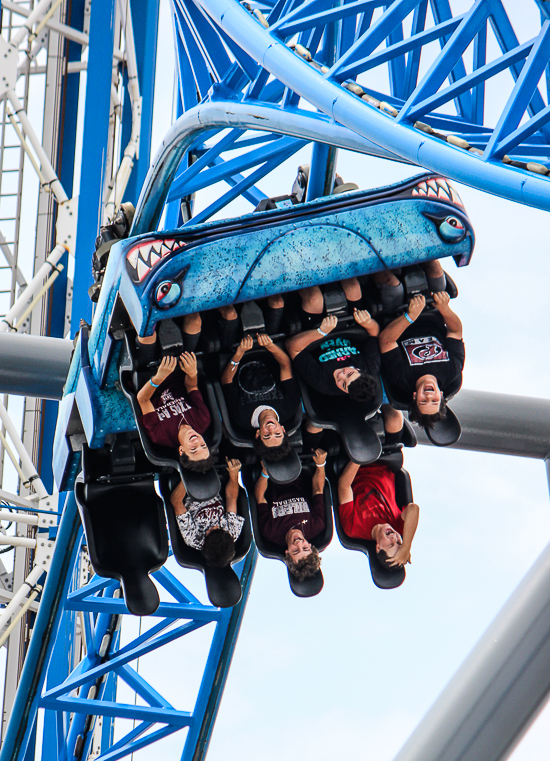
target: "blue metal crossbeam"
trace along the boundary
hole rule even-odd
[[[547,67],[550,56],[550,21],[544,21],[540,34],[533,45],[524,66],[498,122],[488,143],[485,154],[485,158],[501,158],[505,152],[505,138],[510,136],[511,131],[516,131],[516,139],[519,143],[522,135],[528,137],[538,129],[538,125],[544,123],[546,119],[540,119],[536,127],[531,119],[531,129],[517,134],[517,128],[532,99],[541,77]],[[507,144],[511,147],[512,143],[508,138]],[[541,109],[539,113],[541,116],[545,109]]]
[[[544,29],[534,41],[519,42],[500,0],[477,0],[469,11],[453,16],[449,0],[419,0],[367,1],[311,0],[260,5],[268,19],[262,23],[239,3],[219,0],[190,0],[209,20],[209,30],[216,33],[235,61],[222,81],[211,86],[198,108],[214,100],[234,104],[246,98],[271,109],[271,123],[261,126],[284,135],[285,114],[304,100],[349,130],[349,147],[353,143],[352,133],[363,136],[401,158],[510,198],[550,208],[550,193],[544,165],[534,174],[526,163],[511,167],[500,160],[505,151],[518,161],[547,163],[550,174],[549,115],[536,83],[548,57]],[[532,120],[523,132],[507,118],[498,137],[481,141],[484,149],[491,145],[482,162],[477,155],[447,144],[446,133],[491,134],[494,127],[485,125],[486,81],[505,70],[511,73],[510,114],[527,109]],[[373,106],[348,90],[349,80],[356,80],[364,92],[396,108],[397,115],[387,116],[391,109]],[[383,65],[388,67],[390,88],[381,94],[368,83],[370,72]],[[249,184],[236,175],[231,175],[234,189],[209,209],[210,216],[236,197],[235,192],[247,193]],[[432,57],[426,75],[420,76],[420,63],[433,41],[439,41],[442,53]],[[502,54],[487,61],[487,27],[490,23]],[[210,185],[223,174],[224,150],[211,165]],[[418,118],[444,134],[414,129]],[[195,74],[182,68],[179,75],[182,83]],[[527,177],[532,192],[523,193],[522,177]],[[194,34],[200,34],[199,23],[193,16]],[[473,61],[469,59],[469,47],[473,45]],[[297,42],[305,48],[288,49]],[[529,64],[529,77],[521,71]],[[197,221],[208,218],[203,213]]]

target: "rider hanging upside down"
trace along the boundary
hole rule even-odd
[[[345,332],[335,335],[330,335],[337,325],[338,319],[333,315],[324,318],[319,328],[302,332],[288,339],[286,345],[288,351],[298,373],[311,387],[324,394],[331,395],[349,394],[350,398],[360,401],[367,401],[376,395],[378,384],[377,378],[380,368],[380,355],[378,345],[379,326],[366,310],[354,310],[355,323],[364,329],[365,333],[361,338]]]
[[[200,472],[205,472],[213,466],[213,459],[202,435],[211,423],[210,414],[199,391],[196,358],[193,353],[185,352],[179,358],[166,356],[151,379],[138,392],[137,398],[143,416],[139,420],[153,442],[160,445],[179,449],[181,467]]]
[[[444,291],[433,293],[435,310],[427,314],[423,312],[426,302],[421,294],[412,299],[406,312],[388,325],[379,335],[383,381],[393,397],[410,404],[409,419],[423,427],[431,427],[444,418],[446,413],[445,395],[451,387],[455,392],[460,388],[465,357],[465,351],[462,336],[462,322],[449,306],[449,295]]]
[[[290,572],[300,581],[313,576],[320,567],[321,559],[317,549],[309,541],[325,529],[325,512],[324,495],[326,452],[317,448],[313,459],[316,466],[314,474],[310,485],[304,472],[294,482],[283,484],[276,484],[270,481],[264,467],[255,488],[259,525],[262,536],[273,543],[285,548],[285,562]]]
[[[253,346],[252,336],[245,336],[221,375],[221,381],[233,424],[244,432],[255,435],[254,448],[259,457],[269,462],[281,460],[290,450],[290,441],[283,425],[293,419],[301,403],[299,386],[293,377],[291,361],[287,354],[277,346],[267,334],[260,334],[257,338],[259,345],[272,355],[279,367],[279,378],[274,377],[269,366],[260,359],[255,359],[249,362],[243,362],[243,357]]]
[[[413,539],[417,528],[419,516],[419,506],[412,502],[402,509],[397,505],[395,495],[395,476],[387,465],[375,463],[361,466],[350,461],[341,474],[338,484],[339,512],[343,530],[349,537],[376,541],[376,559],[385,568],[402,566],[410,562],[410,552]],[[400,424],[397,416],[402,419],[402,414],[392,410],[391,415],[392,429],[398,430]]]
[[[221,494],[203,502],[196,501],[187,494],[184,484],[180,482],[171,494],[171,501],[183,539],[187,545],[201,551],[210,566],[223,567],[228,566],[235,555],[235,543],[241,532],[245,519],[237,514],[237,502],[239,489],[238,476],[241,466],[240,460],[227,459],[227,466],[229,473],[229,479],[225,489],[225,506]]]

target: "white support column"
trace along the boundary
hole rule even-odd
[[[33,463],[17,432],[3,403],[0,400],[0,418],[21,460],[21,467],[28,481],[30,481],[35,492],[41,497],[45,497],[49,496],[47,491],[39,476]]]
[[[41,172],[45,180],[55,197],[57,201],[61,204],[69,200],[33,128],[23,107],[16,94],[13,90],[8,90],[7,95],[18,117],[24,132],[40,161]]]

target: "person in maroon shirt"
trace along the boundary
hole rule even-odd
[[[213,466],[213,459],[202,435],[210,425],[211,417],[198,388],[197,365],[195,354],[185,351],[179,358],[168,356],[164,357],[154,376],[140,389],[137,398],[142,414],[139,421],[153,442],[160,445],[178,449],[182,467],[204,473]]]
[[[395,502],[395,477],[392,471],[384,464],[359,465],[350,461],[340,477],[338,485],[339,509],[340,520],[345,533],[350,537],[376,541],[376,558],[383,567],[390,568],[404,565],[410,562],[410,552],[419,517],[419,507],[413,502],[401,509]]]
[[[270,483],[267,472],[263,469],[255,488],[255,493],[260,531],[264,538],[280,546],[285,548],[285,562],[291,573],[301,581],[314,575],[319,569],[321,560],[318,551],[309,541],[325,529],[325,512],[324,495],[326,452],[317,448],[313,458],[316,468],[310,487],[305,473],[291,483],[281,484]]]

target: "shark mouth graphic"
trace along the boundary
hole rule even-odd
[[[458,194],[449,182],[445,178],[437,177],[419,183],[412,191],[412,196],[431,197],[436,198],[450,202],[449,201],[463,207],[463,204]]]
[[[126,257],[128,270],[133,281],[140,284],[150,273],[155,266],[160,261],[173,252],[184,247],[185,243],[177,242],[173,239],[165,239],[161,240],[142,243],[131,248]]]

